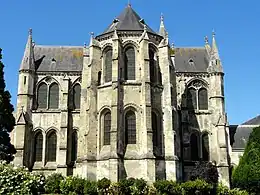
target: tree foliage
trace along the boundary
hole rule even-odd
[[[232,182],[234,187],[239,187],[237,188],[245,189],[251,192],[256,192],[254,193],[260,192],[260,127],[258,127],[253,129],[252,133],[250,135],[243,155],[240,159],[239,164],[235,169],[232,176]]]
[[[15,124],[15,119],[12,113],[13,113],[14,109],[12,104],[10,102],[11,95],[10,94],[5,88],[4,71],[3,72],[4,66],[4,65],[1,60],[2,60],[2,50],[0,47],[0,160],[4,160],[8,162],[12,161],[13,160],[13,156],[16,152],[14,146],[10,143],[10,139],[9,134],[14,128]]]
[[[202,161],[200,163],[199,161],[191,172],[190,178],[188,179],[193,180],[200,179],[204,180],[209,183],[211,184],[215,184],[218,183],[218,176],[219,178],[217,167],[210,162],[206,162]]]

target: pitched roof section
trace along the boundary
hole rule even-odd
[[[175,58],[175,67],[177,72],[207,72],[207,70],[209,63],[209,57],[205,48],[203,47],[199,48],[174,48]]]
[[[34,51],[35,63],[37,71],[42,72],[51,72],[60,71],[64,72],[75,71],[82,71],[83,63],[83,47],[71,46],[40,46],[38,45],[34,47]]]
[[[257,116],[243,123],[242,125],[260,125],[260,115]]]
[[[143,31],[144,29],[144,25],[146,25],[147,31],[151,33],[156,34],[147,24],[145,24],[144,20],[142,20],[140,16],[134,11],[130,5],[128,5],[124,10],[113,22],[102,34],[104,34],[112,32],[116,29],[115,28],[119,31]]]

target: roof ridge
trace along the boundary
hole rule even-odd
[[[45,48],[49,47],[47,48],[84,48],[84,46],[76,46],[62,45],[35,45],[35,47],[40,47]]]

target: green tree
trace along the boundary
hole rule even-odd
[[[13,160],[13,156],[16,152],[15,148],[14,147],[10,142],[10,138],[9,134],[14,128],[15,123],[15,119],[12,113],[14,110],[13,106],[10,102],[11,95],[10,94],[5,88],[4,71],[3,72],[4,66],[2,62],[2,50],[0,47],[0,160],[4,160],[8,162],[12,161]]]
[[[241,157],[238,165],[235,169],[232,175],[232,181],[233,187],[244,189],[250,192],[252,192],[256,193],[260,192],[260,127],[254,128],[249,137],[243,156]]]

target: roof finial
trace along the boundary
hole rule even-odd
[[[144,31],[147,31],[147,27],[144,23]]]
[[[131,7],[131,4],[130,0],[128,0],[128,7]]]
[[[91,32],[90,34],[93,39],[94,36],[94,32]]]
[[[162,12],[161,14],[161,22],[165,21],[164,20],[164,16]]]
[[[31,37],[32,33],[32,28],[30,28],[29,30],[29,34]]]
[[[85,41],[84,44],[84,48],[88,47],[87,46]]]
[[[212,32],[212,36],[215,37],[216,33],[215,35],[215,30],[213,28]]]
[[[205,43],[206,44],[208,44],[208,36],[206,36],[204,37]]]

